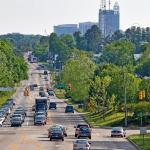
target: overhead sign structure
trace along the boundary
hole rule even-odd
[[[15,88],[7,87],[0,87],[0,91],[15,91]]]

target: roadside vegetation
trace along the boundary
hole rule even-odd
[[[14,53],[12,45],[8,42],[3,40],[0,40],[0,74],[0,87],[15,87],[20,81],[28,78],[27,72],[28,68],[26,63],[25,63],[23,58],[18,56]],[[13,93],[11,92],[0,92],[0,105],[4,103],[10,96]]]
[[[150,123],[150,113],[149,109],[150,103],[150,97],[149,93],[150,89],[150,78],[149,80],[150,72],[150,49],[149,38],[145,39],[137,39],[138,41],[136,44],[135,40],[137,37],[136,33],[139,32],[139,28],[132,28],[126,31],[125,35],[122,35],[119,31],[115,33],[112,37],[107,39],[107,43],[103,38],[98,28],[94,25],[82,38],[79,32],[74,34],[74,40],[68,34],[67,38],[63,36],[59,38],[54,32],[50,37],[50,48],[51,52],[57,53],[59,60],[63,61],[64,66],[61,72],[57,76],[56,84],[65,84],[65,97],[70,99],[69,102],[71,102],[79,112],[85,112],[84,117],[91,125],[96,126],[124,126],[124,113],[125,107],[124,102],[126,97],[127,104],[128,118],[128,125],[133,128],[140,126],[140,121],[142,116],[144,126],[148,126]],[[101,56],[96,59],[93,59],[93,53],[101,52]],[[137,51],[141,53],[141,57],[139,59],[135,59],[134,55]],[[141,100],[139,92],[144,90],[144,94]],[[102,48],[99,43],[103,40],[105,41]],[[79,103],[83,105],[83,109],[78,108]],[[150,33],[150,32],[147,27],[146,31]],[[134,36],[134,40],[129,39]],[[128,34],[132,32],[132,35]]]
[[[143,141],[143,135],[133,135],[129,136],[129,139],[133,142],[142,150],[149,150],[150,148],[150,134],[148,134],[144,136],[144,144]]]

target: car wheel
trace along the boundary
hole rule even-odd
[[[52,141],[51,137],[50,140],[51,141]]]
[[[67,134],[65,134],[65,137],[67,137]]]
[[[75,134],[75,137],[77,137],[77,134]]]
[[[89,139],[91,139],[91,136],[89,136]]]
[[[113,137],[113,135],[110,136]]]
[[[64,141],[64,138],[62,138],[62,141]]]
[[[78,136],[78,139],[80,139],[80,136]]]

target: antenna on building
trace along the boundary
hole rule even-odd
[[[106,0],[101,0],[101,10],[105,10],[106,8]]]

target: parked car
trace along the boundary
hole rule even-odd
[[[49,109],[56,109],[57,107],[57,106],[56,102],[50,102],[49,107]]]
[[[63,131],[59,128],[52,128],[52,129],[49,135],[50,141],[54,140],[52,139],[58,139],[56,140],[62,139],[60,140],[64,141],[64,135]]]
[[[79,139],[81,137],[89,137],[87,138],[91,139],[91,129],[87,127],[80,127],[79,130],[77,137]]]
[[[90,128],[90,130],[91,130],[90,126],[87,124],[79,124],[76,126],[74,126],[75,130],[75,137],[77,137],[79,133],[80,128],[83,127]]]
[[[17,117],[13,117],[11,120],[11,127],[17,126],[21,126],[22,125],[22,121],[21,118]]]
[[[87,139],[78,139],[74,141],[73,144],[73,150],[90,150],[91,144],[92,143],[89,143]]]
[[[45,125],[47,121],[46,120],[46,116],[44,115],[37,115],[36,117],[35,115],[34,124],[35,125]]]
[[[44,87],[39,87],[39,91],[44,91]]]
[[[72,105],[67,105],[65,109],[65,113],[74,113],[74,109]]]
[[[111,137],[119,136],[124,137],[126,136],[126,134],[125,130],[121,127],[114,127],[113,129],[112,127],[111,133]]]

